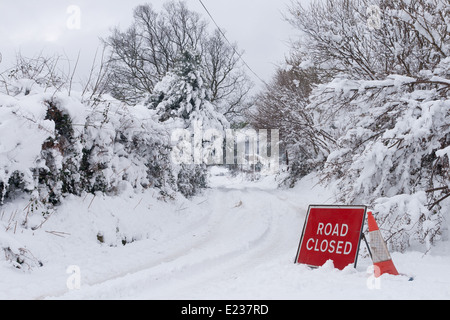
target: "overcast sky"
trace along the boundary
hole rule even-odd
[[[99,37],[106,37],[113,26],[120,26],[123,30],[131,24],[133,8],[140,4],[151,3],[155,9],[159,10],[165,1],[161,0],[45,0],[32,1],[26,0],[0,0],[0,52],[3,56],[0,71],[12,64],[15,53],[19,51],[26,56],[33,56],[42,51],[46,54],[66,54],[70,59],[75,60],[79,51],[81,56],[77,77],[84,77],[88,72],[96,50],[100,46]],[[244,59],[261,78],[269,80],[275,69],[275,65],[282,61],[284,56],[288,51],[288,41],[295,36],[295,32],[282,16],[291,0],[202,0],[221,28],[225,30],[230,41],[238,43],[239,48],[245,51]],[[210,26],[214,26],[198,0],[187,0],[188,8],[199,13],[209,22]],[[75,10],[79,9],[79,17]]]

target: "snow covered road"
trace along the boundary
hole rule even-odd
[[[97,298],[176,299],[190,298],[207,299],[214,297],[209,295],[216,290],[220,292],[223,285],[217,286],[218,281],[232,284],[245,272],[252,270],[256,266],[268,263],[284,255],[291,264],[297,248],[298,232],[302,226],[305,210],[289,202],[272,188],[244,187],[239,185],[216,186],[205,194],[203,199],[197,200],[197,207],[181,208],[179,212],[186,211],[186,215],[191,215],[194,210],[198,216],[195,220],[180,228],[170,226],[166,229],[173,231],[171,237],[155,241],[145,241],[127,246],[129,253],[133,252],[143,262],[119,274],[83,286],[83,290],[69,292],[57,298],[93,299]]]
[[[69,199],[59,211],[45,223],[45,232],[25,233],[21,235],[23,242],[29,243],[28,249],[42,259],[44,266],[24,273],[4,264],[0,266],[5,275],[0,281],[1,299],[182,299],[240,299],[244,300],[277,299],[450,299],[450,278],[447,274],[450,264],[449,251],[444,244],[435,250],[440,254],[424,256],[420,253],[392,254],[399,271],[415,276],[415,281],[409,282],[406,277],[384,276],[372,287],[367,269],[372,264],[368,258],[360,257],[357,269],[349,268],[339,272],[330,263],[316,270],[293,264],[308,204],[327,203],[331,197],[328,191],[320,187],[313,187],[313,181],[305,179],[294,190],[277,190],[270,178],[255,183],[219,175],[213,177],[211,189],[192,201],[182,200],[167,203],[156,200],[154,196],[145,197],[133,195],[114,198],[93,197],[82,200],[78,198]],[[71,291],[66,284],[79,276],[80,288]],[[79,273],[71,274],[66,273],[68,266],[76,266]],[[69,236],[57,237],[51,230],[65,232]],[[102,236],[103,244],[98,241],[99,231]],[[125,238],[129,243],[121,245]]]

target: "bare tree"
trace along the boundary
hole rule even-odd
[[[256,98],[255,107],[247,115],[251,125],[256,128],[269,128],[278,129],[280,134],[280,152],[283,156],[291,175],[300,178],[317,166],[317,159],[324,160],[321,156],[322,150],[327,149],[327,143],[328,135],[324,132],[315,128],[313,116],[307,108],[310,95],[315,83],[318,82],[317,74],[314,68],[306,70],[292,66],[295,62],[291,59],[289,68],[279,68],[270,84]],[[289,184],[293,181],[285,181]]]
[[[97,60],[98,48],[95,54],[90,70],[89,75],[85,82],[83,86],[82,96],[89,95],[88,100],[95,100],[94,97],[101,97],[108,89],[108,85],[110,78],[112,74],[109,70],[110,65],[108,62],[108,58],[106,55],[106,46],[103,46],[100,58]]]
[[[289,10],[289,14],[286,18],[291,24],[302,32],[303,36],[293,46],[293,51],[304,60],[305,65],[313,64],[321,69],[322,78],[329,80],[339,73],[343,73],[355,79],[365,79],[369,80],[382,79],[391,74],[398,74],[410,76],[415,76],[422,70],[432,70],[448,55],[450,36],[447,29],[450,22],[450,7],[447,0],[413,0],[409,1],[367,0],[328,0],[322,1],[314,0],[307,9],[298,1],[294,1]],[[380,15],[375,17],[369,8],[374,5],[378,7]],[[379,25],[372,29],[369,25],[370,19],[378,19]]]
[[[12,67],[0,73],[0,89],[9,95],[16,95],[22,93],[28,95],[33,86],[36,85],[41,87],[45,90],[50,89],[58,91],[65,87],[70,87],[73,79],[73,72],[70,72],[70,61],[67,59],[68,72],[62,68],[61,63],[64,59],[59,55],[45,56],[41,53],[34,57],[25,57],[20,52],[16,54],[16,61]],[[74,69],[76,71],[76,65]]]
[[[335,201],[341,203],[365,203],[370,205],[388,236],[388,244],[392,249],[403,250],[413,244],[426,244],[428,248],[440,237],[448,208],[449,188],[449,96],[450,12],[450,2],[446,0],[410,0],[406,1],[370,0],[313,0],[306,9],[299,1],[292,1],[287,20],[300,31],[301,35],[292,48],[292,54],[298,63],[294,64],[304,70],[313,67],[317,70],[317,85],[309,96],[307,104],[290,99],[287,93],[274,96],[280,105],[293,100],[297,117],[291,127],[293,134],[288,148],[305,147],[295,154],[295,160],[305,166],[308,162],[307,153],[323,153],[322,162],[318,161],[322,182],[335,182]],[[296,171],[290,177],[295,183]]]
[[[243,69],[240,57],[242,53],[238,55],[238,49],[236,45],[230,46],[224,38],[219,30],[215,30],[207,42],[204,49],[204,72],[206,80],[209,84],[211,91],[212,102],[218,104],[219,110],[228,118],[233,118],[237,116],[242,116],[242,111],[247,109],[246,102],[249,93],[252,88],[252,84]]]
[[[156,12],[149,4],[138,6],[134,11],[134,22],[125,32],[115,28],[110,36],[104,40],[111,52],[109,88],[113,96],[129,104],[135,104],[151,94],[155,85],[173,68],[181,52],[186,49],[193,49],[200,54],[202,60],[203,74],[212,93],[213,102],[226,114],[230,116],[239,113],[241,108],[245,106],[251,84],[244,72],[236,46],[230,46],[223,38],[219,31],[209,33],[207,24],[198,13],[189,10],[185,2],[177,1],[166,2],[161,12]]]

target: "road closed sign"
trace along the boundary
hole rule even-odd
[[[357,259],[367,208],[364,206],[326,206],[312,205],[309,208],[299,245],[295,262],[301,264],[305,264],[312,267],[319,267],[329,260],[333,261],[335,268],[342,270],[349,265],[353,264],[356,268]]]

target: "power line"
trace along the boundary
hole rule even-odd
[[[218,24],[210,12],[205,5],[202,0],[199,0],[200,4],[202,5],[206,12],[213,22],[217,28],[220,33],[228,43],[235,53],[244,64],[250,71],[252,73],[264,84],[267,86],[268,84],[252,69],[244,59],[241,54],[238,53],[236,48],[228,39],[225,34],[219,26]]]

